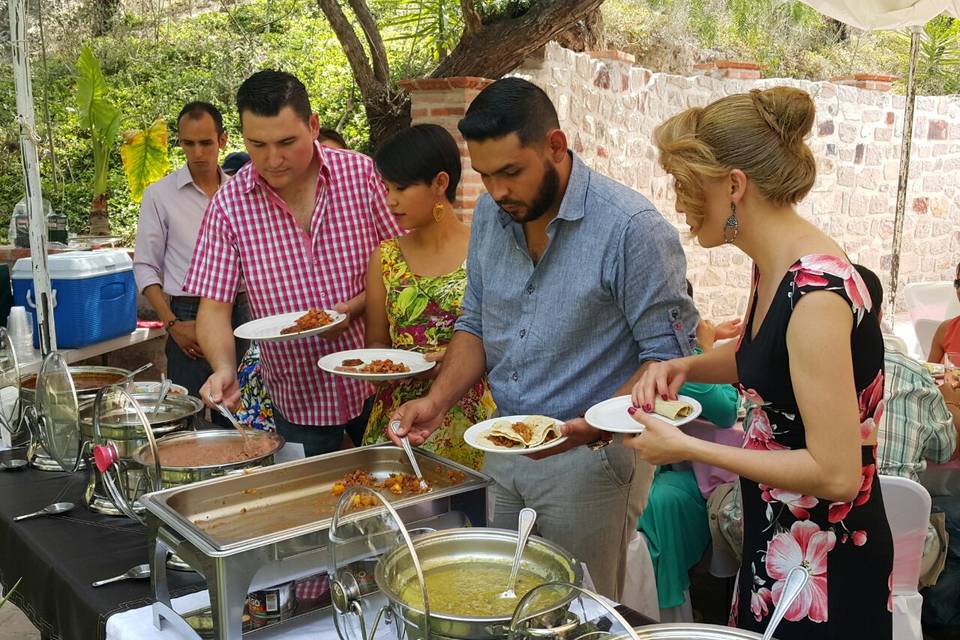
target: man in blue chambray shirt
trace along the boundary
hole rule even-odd
[[[514,455],[487,454],[484,470],[494,478],[492,527],[515,528],[520,508],[528,506],[538,510],[537,531],[586,562],[599,593],[617,599],[622,581],[626,549],[647,495],[654,470],[617,441],[604,448],[604,436],[580,417],[591,405],[613,396],[627,394],[647,363],[690,354],[699,317],[685,288],[686,262],[676,231],[641,194],[590,170],[568,147],[552,103],[542,90],[523,79],[509,78],[492,83],[477,96],[458,126],[467,140],[472,166],[480,173],[488,193],[481,197],[474,212],[467,265],[468,279],[462,313],[438,375],[426,397],[402,405],[393,416],[414,445],[422,443],[438,427],[446,411],[486,372],[500,415],[542,414],[567,421],[563,431],[570,439],[540,459]]]

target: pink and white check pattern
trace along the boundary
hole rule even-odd
[[[316,151],[321,163],[316,202],[309,235],[298,225],[284,203],[248,162],[215,196],[206,211],[184,288],[192,294],[221,301],[232,301],[242,274],[254,319],[283,313],[305,311],[312,307],[329,309],[363,292],[369,256],[381,241],[398,235],[401,231],[385,202],[385,190],[371,160],[363,154],[317,146]],[[323,373],[316,364],[321,356],[338,351],[364,347],[363,321],[356,321],[336,340],[324,340],[316,336],[300,340],[260,344],[262,371],[272,400],[286,419],[300,425],[339,425],[358,415],[370,390],[368,384]]]

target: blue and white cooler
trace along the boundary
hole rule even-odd
[[[48,266],[53,293],[57,348],[77,348],[133,332],[136,327],[136,286],[133,273],[133,262],[125,250],[67,252],[48,256]],[[15,263],[12,276],[15,305],[25,306],[33,316],[34,345],[39,347],[39,337],[31,258],[22,258]]]

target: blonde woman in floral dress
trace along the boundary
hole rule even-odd
[[[380,384],[362,443],[369,444],[387,441],[385,433],[391,413],[404,402],[425,396],[442,362],[445,346],[452,337],[467,282],[465,264],[470,230],[454,215],[452,206],[461,172],[459,151],[453,138],[444,128],[434,125],[418,125],[400,132],[384,143],[374,157],[388,192],[388,205],[408,234],[383,242],[371,257],[367,274],[366,303],[366,347],[371,348],[393,348],[420,351],[439,364],[425,376]],[[482,467],[482,453],[468,446],[463,439],[463,433],[473,424],[492,416],[495,404],[484,380],[474,386],[446,416],[442,425],[423,446],[440,455],[476,469]]]

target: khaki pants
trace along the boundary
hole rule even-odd
[[[625,560],[628,546],[647,498],[653,475],[653,466],[639,460],[635,451],[616,442],[598,451],[582,447],[541,460],[533,460],[521,455],[487,454],[483,470],[497,481],[491,489],[492,515],[488,526],[515,530],[520,509],[529,506],[538,512],[536,534],[557,544],[586,564],[599,594],[615,600],[619,598],[625,573]]]

